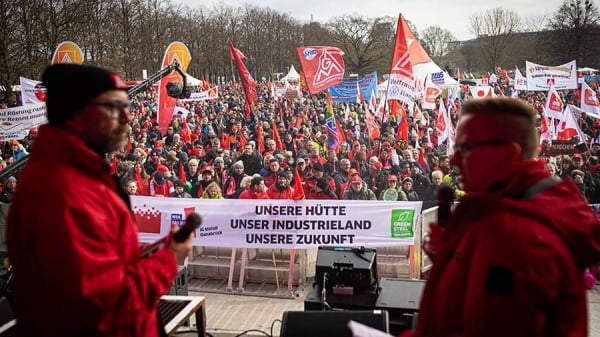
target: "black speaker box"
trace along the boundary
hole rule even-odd
[[[324,274],[328,274],[325,280],[325,288],[330,289],[336,287],[346,287],[353,288],[354,293],[367,290],[377,290],[377,279],[376,250],[362,247],[360,248],[336,247],[319,247],[316,260],[315,281],[319,286],[323,286]]]
[[[374,310],[370,311],[288,311],[283,313],[280,337],[304,337],[308,336],[315,337],[329,337],[333,336],[340,337],[352,337],[351,331],[348,327],[348,322],[351,320],[358,322],[384,332],[389,333],[389,320],[387,311],[383,310]]]

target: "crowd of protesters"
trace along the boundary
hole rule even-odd
[[[310,95],[305,91],[302,98],[273,98],[268,83],[259,83],[257,87],[258,105],[246,114],[242,87],[235,82],[219,87],[219,98],[214,100],[178,102],[182,109],[178,109],[164,133],[160,130],[156,119],[157,107],[156,86],[131,98],[131,131],[127,147],[109,158],[125,190],[132,195],[190,198],[236,198],[381,200],[424,201],[424,209],[435,205],[436,191],[442,183],[455,188],[457,199],[463,195],[458,180],[458,174],[451,165],[446,143],[439,144],[436,126],[437,111],[421,110],[406,115],[410,130],[406,141],[397,139],[399,115],[376,116],[380,136],[371,137],[365,113],[367,103],[333,104],[333,110],[341,128],[336,149],[331,149],[325,121],[326,94]],[[598,138],[600,122],[584,114],[579,120],[581,128],[588,136],[582,147],[576,147],[573,155],[552,156],[542,151],[540,157],[558,177],[572,177],[590,203],[600,203],[600,144],[589,141]],[[20,141],[5,142],[1,164],[2,168],[25,155],[36,130],[31,129],[30,136]],[[511,72],[498,71],[490,83],[497,95],[512,96],[514,88],[510,84]],[[457,124],[462,100],[470,99],[467,86],[461,86],[457,96],[443,100],[449,107],[453,125]],[[545,101],[545,92],[522,92],[518,95],[532,106],[532,113],[541,114]],[[576,90],[560,91],[565,103],[577,105],[579,97]],[[599,91],[598,83],[590,83],[594,90]]]

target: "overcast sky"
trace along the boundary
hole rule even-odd
[[[223,3],[229,6],[237,7],[249,3],[259,7],[268,7],[283,13],[288,13],[301,22],[308,22],[312,15],[315,21],[324,22],[329,18],[349,14],[358,14],[362,16],[371,18],[385,16],[397,17],[400,12],[416,26],[419,32],[430,26],[438,26],[450,30],[458,39],[463,40],[474,37],[468,28],[470,16],[475,13],[499,6],[516,11],[523,20],[544,17],[550,18],[564,0],[504,0],[500,2],[481,0],[335,0],[256,0],[252,1],[244,0],[173,0],[194,7],[200,6],[200,3],[210,8],[215,4]]]

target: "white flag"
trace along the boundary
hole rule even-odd
[[[559,124],[557,131],[557,140],[569,140],[576,136],[580,138],[578,143],[586,142],[586,138],[584,134],[577,123],[572,111],[571,106],[567,106],[564,112],[564,117]]]
[[[550,88],[547,94],[546,102],[544,108],[546,113],[549,117],[554,118],[561,120],[563,119],[563,115],[564,105],[561,98],[555,89],[553,85],[550,85]]]
[[[515,67],[514,87],[516,91],[517,90],[527,90],[527,85],[526,78],[523,76],[518,67]]]
[[[46,89],[39,80],[38,81],[22,77],[20,77],[20,82],[22,97],[22,101],[23,105],[28,105],[42,103],[46,101]]]
[[[425,80],[424,91],[422,105],[422,109],[430,109],[432,110],[436,108],[437,97],[442,94],[442,90],[435,84],[430,80],[431,74],[428,74]]]
[[[595,91],[589,87],[584,80],[581,87],[581,95],[580,108],[588,115],[595,118],[600,118],[600,103],[597,95]]]
[[[438,134],[438,145],[443,143],[449,136],[450,121],[445,107],[442,101],[438,110],[438,117],[436,123],[436,127]]]

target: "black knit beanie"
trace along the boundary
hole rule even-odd
[[[53,65],[47,67],[42,76],[42,81],[47,90],[47,96],[46,100],[48,121],[52,125],[60,127],[67,121],[88,104],[97,96],[109,90],[127,90],[127,85],[119,75],[99,67],[88,65],[83,65],[62,63]]]

